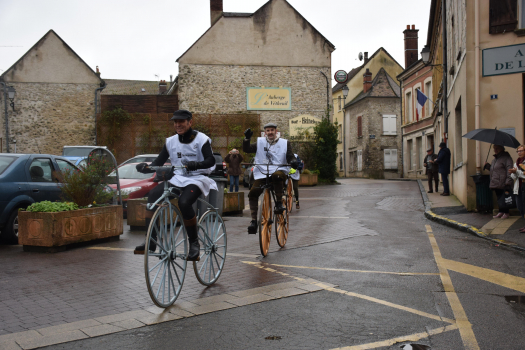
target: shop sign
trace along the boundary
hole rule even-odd
[[[291,88],[285,88],[281,87],[277,88],[271,87],[268,88],[264,87],[247,87],[247,110],[291,110]]]
[[[314,132],[314,128],[317,124],[321,122],[320,118],[305,114],[306,115],[300,115],[289,120],[289,128],[290,140],[305,141],[313,141]]]
[[[337,83],[343,84],[347,82],[348,78],[348,77],[347,73],[343,70],[339,70],[334,74],[334,78]]]
[[[485,49],[482,51],[483,71],[483,76],[490,76],[525,72],[525,44],[514,45]]]

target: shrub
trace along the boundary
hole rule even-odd
[[[69,211],[79,209],[78,205],[74,203],[68,202],[59,202],[41,201],[43,202],[33,203],[24,210],[31,212],[54,212]]]
[[[315,133],[315,150],[314,155],[315,163],[315,167],[319,172],[320,179],[330,182],[334,182],[338,174],[336,165],[337,155],[338,133],[337,126],[329,120],[329,110],[327,110],[326,116],[322,119],[321,123],[317,124],[314,129]]]

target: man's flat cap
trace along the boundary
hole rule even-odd
[[[270,128],[277,128],[277,124],[271,122],[266,124],[265,124],[263,128],[263,129]]]
[[[178,110],[174,112],[173,117],[169,120],[191,120],[192,118],[192,113],[187,110]]]
[[[432,147],[428,147],[427,150],[428,151],[432,151]]]

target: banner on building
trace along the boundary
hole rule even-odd
[[[291,88],[281,87],[277,88],[271,87],[247,87],[247,110],[291,110]]]
[[[314,128],[317,124],[321,122],[321,118],[315,117],[314,116],[305,114],[306,115],[300,115],[289,120],[289,128],[290,140],[299,141],[313,141],[314,133]]]
[[[501,47],[489,48],[482,50],[483,72],[483,76],[488,76],[508,74],[519,73],[525,72],[525,44],[520,44],[516,45],[506,46]]]

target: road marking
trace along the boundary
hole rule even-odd
[[[445,266],[445,262],[441,255],[437,242],[433,234],[429,233],[428,235],[432,248],[437,266],[440,272],[441,278],[445,291],[445,293],[448,299],[457,323],[459,330],[465,349],[469,350],[480,349],[474,334],[471,323],[469,322],[466,314],[454,289],[450,276],[446,267]]]
[[[458,329],[457,325],[447,325],[449,326],[433,329],[428,331],[394,338],[377,342],[372,343],[346,347],[336,348],[331,350],[354,350],[375,349],[377,348],[391,346],[398,343],[412,341],[417,341],[424,338],[428,338],[430,336],[437,335],[446,332]]]
[[[432,233],[433,232],[431,226],[429,225],[425,225],[426,229],[427,234],[428,233]]]
[[[399,275],[403,276],[422,275],[439,275],[439,273],[422,273],[400,272],[393,272],[381,271],[359,270],[346,269],[328,268],[315,267],[303,266],[286,265],[276,264],[268,264],[268,265],[280,267],[290,268],[307,269],[322,270],[331,271],[350,272],[367,273],[386,274]]]

